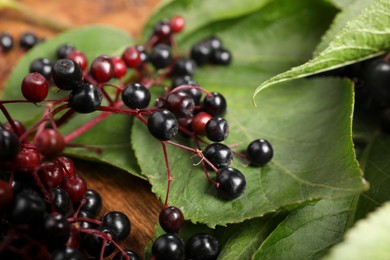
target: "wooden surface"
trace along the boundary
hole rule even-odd
[[[88,187],[96,190],[103,196],[103,205],[102,214],[114,210],[122,211],[129,217],[132,223],[131,236],[121,244],[125,248],[132,249],[142,256],[145,247],[153,237],[153,229],[158,220],[158,214],[162,206],[161,204],[150,191],[150,186],[147,182],[134,177],[122,171],[107,167],[103,167],[94,163],[77,162],[77,168],[79,172],[87,181]],[[135,36],[139,34],[143,24],[160,0],[78,0],[70,1],[48,0],[23,0],[18,1],[28,6],[36,13],[41,16],[53,19],[68,26],[73,27],[95,23],[112,25],[128,32]],[[40,37],[48,38],[56,34],[57,32],[36,24],[15,12],[7,10],[0,10],[0,32],[7,32],[12,34],[16,40],[21,33],[28,31],[34,32]],[[0,56],[0,91],[13,66],[23,54],[22,50],[16,46],[9,54]]]

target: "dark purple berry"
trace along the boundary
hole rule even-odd
[[[91,229],[95,229],[99,226],[96,224],[91,222],[85,221],[80,221],[79,223],[80,227],[85,228]],[[78,215],[76,216],[79,218],[83,218],[94,219],[94,215],[92,213],[85,211],[79,211]]]
[[[220,168],[229,166],[233,158],[233,155],[230,148],[227,146],[223,144],[219,143],[212,143],[207,146],[205,150],[204,155],[208,161],[210,161],[216,168]]]
[[[90,189],[88,189],[84,197],[85,202],[81,208],[80,210],[82,211],[86,211],[90,213],[95,217],[100,213],[102,206],[102,199],[100,195],[97,191]]]
[[[54,65],[52,69],[52,77],[54,82],[56,86],[62,90],[73,90],[79,88],[82,80],[82,71],[79,64],[74,61],[70,59],[65,58],[57,61]]]
[[[32,48],[33,47],[39,42],[37,37],[35,34],[28,32],[24,33],[20,36],[19,44],[22,48],[27,49],[27,50]]]
[[[66,248],[55,251],[52,255],[51,260],[87,260],[87,259],[83,253],[77,248],[71,247],[66,247]]]
[[[167,95],[165,99],[165,108],[167,109],[179,117],[187,117],[192,115],[195,107],[195,103],[192,97],[188,94],[184,92],[178,91],[174,92],[172,92]]]
[[[238,170],[234,168],[230,167],[225,167],[220,169],[219,168],[219,172],[217,176],[217,182],[219,183],[218,192],[220,196],[228,200],[230,200],[234,199],[238,197],[245,191],[246,185],[246,180],[244,175]]]
[[[93,85],[88,83],[85,83],[78,88],[72,91],[69,97],[69,106],[77,112],[80,113],[90,113],[95,111],[100,107],[103,97],[103,95],[100,89]]]
[[[190,55],[191,59],[195,61],[198,66],[201,66],[207,64],[210,60],[212,52],[210,45],[204,42],[200,42],[202,43],[195,44],[191,49],[191,51]]]
[[[103,216],[102,221],[102,225],[107,227],[112,230],[115,235],[116,236],[118,241],[121,241],[128,237],[130,233],[131,229],[131,223],[127,216],[123,213],[118,211],[112,211]]]
[[[228,121],[221,117],[216,117],[209,120],[206,125],[205,128],[206,135],[208,139],[214,142],[220,142],[224,140],[228,137],[229,131],[229,126]]]
[[[14,41],[12,36],[10,34],[6,33],[2,33],[1,35],[0,33],[0,51],[4,52],[5,53],[10,51],[13,46]]]
[[[219,37],[215,36],[210,36],[209,38],[205,39],[205,41],[204,42],[209,45],[213,52],[216,50],[217,50],[221,49],[223,45],[222,41]]]
[[[157,260],[181,260],[184,256],[184,247],[183,243],[180,238],[173,234],[163,234],[155,240],[152,246],[152,254],[155,258]]]
[[[176,76],[183,76],[187,75],[192,76],[196,71],[196,64],[194,60],[187,58],[181,58],[176,61],[173,67],[172,74]]]
[[[82,245],[83,245],[83,249],[90,255],[94,257],[99,257],[100,255],[101,250],[103,246],[103,242],[104,240],[100,236],[93,234],[87,234],[84,238]],[[107,241],[105,244],[103,256],[107,257],[113,253],[115,249],[115,248],[114,244],[110,241],[106,240]],[[111,236],[112,240],[117,241],[115,234],[112,230],[107,227],[103,226],[100,227],[96,229],[98,230],[110,236]]]
[[[217,92],[213,92],[209,94],[211,95],[206,95],[203,101],[202,109],[206,112],[213,116],[222,116],[226,113],[227,104],[226,100],[223,95]]]
[[[150,91],[143,85],[139,83],[129,83],[125,88],[122,93],[122,100],[126,106],[132,109],[141,109],[146,108],[149,104],[151,97]]]
[[[171,62],[172,56],[171,51],[171,47],[165,44],[158,44],[153,47],[153,48],[149,58],[152,64],[157,70],[160,69],[166,68]]]
[[[263,139],[256,139],[249,144],[247,148],[247,153],[249,161],[250,161],[251,165],[256,166],[262,166],[269,162],[272,159],[273,155],[273,149],[271,145],[267,140]]]
[[[362,66],[364,83],[368,89],[369,88],[371,92],[375,102],[380,106],[385,107],[390,106],[390,60],[386,60],[382,57],[380,57],[364,62]]]
[[[133,251],[128,249],[124,249],[125,254],[129,257],[129,260],[141,260],[141,259],[137,253]],[[120,251],[116,253],[113,259],[114,260],[125,260],[125,259],[121,252]]]
[[[50,80],[51,78],[52,64],[49,59],[45,58],[36,58],[38,59],[33,60],[31,64],[30,65],[29,72],[31,73],[33,72],[37,72],[44,76],[47,80]]]
[[[26,224],[30,225],[32,224],[37,225],[43,221],[44,214],[46,210],[45,204],[42,198],[38,195],[34,193],[26,191],[22,191],[16,195],[10,210],[9,215],[9,221],[14,224]]]
[[[231,63],[232,57],[231,53],[227,50],[222,48],[223,49],[220,49],[213,51],[212,55],[211,60],[212,63],[218,65],[228,65]]]
[[[148,119],[148,129],[151,134],[157,139],[162,141],[166,141],[171,139],[176,136],[179,126],[178,121],[173,113],[166,109],[158,109],[160,110],[155,110]]]
[[[205,233],[202,233],[191,236],[187,241],[185,247],[185,253],[186,259],[199,260],[212,260],[217,259],[219,248],[217,239],[213,236]]]
[[[182,76],[174,77],[172,80],[172,85],[171,83],[172,89],[173,89],[180,86],[188,86],[185,88],[183,88],[178,91],[183,92],[184,92],[191,95],[195,103],[195,105],[199,105],[200,103],[201,98],[202,94],[202,90],[198,88],[193,87],[193,88],[190,86],[198,86],[198,84],[193,80],[192,80],[191,76],[187,75],[186,76]]]
[[[56,187],[52,189],[51,193],[53,206],[54,206],[57,212],[65,216],[69,216],[72,213],[73,209],[71,200],[69,196],[66,192],[66,191],[61,188]]]
[[[171,29],[170,24],[168,20],[160,20],[154,27],[154,35],[157,35],[158,37],[165,38],[171,35]]]
[[[144,63],[148,62],[149,59],[147,51],[144,45],[136,45],[135,47],[138,51],[140,54],[141,64]]]
[[[45,239],[48,244],[55,247],[60,247],[65,245],[70,236],[70,224],[67,219],[67,218],[60,214],[58,214],[53,216],[49,216],[45,219],[44,226]]]
[[[75,48],[72,44],[68,43],[66,43],[61,45],[56,49],[56,53],[57,59],[69,58],[67,57],[73,50],[74,52]]]
[[[9,161],[15,159],[20,150],[20,142],[18,137],[15,133],[8,131],[2,127],[0,125],[0,162],[4,162]]]
[[[159,215],[159,221],[160,225],[165,232],[170,233],[176,233],[180,231],[183,226],[184,222],[184,217],[180,209],[176,207],[172,206],[162,209]]]

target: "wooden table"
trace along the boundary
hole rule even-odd
[[[154,227],[158,220],[158,214],[162,205],[150,191],[151,187],[147,182],[134,177],[127,173],[108,167],[96,167],[96,164],[77,161],[77,167],[79,174],[87,180],[88,187],[99,191],[103,198],[103,205],[102,214],[114,210],[122,211],[129,217],[132,223],[131,236],[121,244],[125,248],[133,249],[142,257],[145,246],[152,240]],[[22,0],[17,2],[25,4],[40,16],[53,19],[68,26],[73,27],[89,24],[101,23],[116,26],[136,36],[140,33],[141,27],[160,0],[77,0],[73,1],[41,0]],[[0,32],[9,32],[17,39],[21,33],[28,31],[34,32],[40,37],[51,37],[58,32],[36,24],[16,12],[8,10],[0,10]],[[8,75],[24,52],[16,46],[9,54],[0,56],[0,91]]]

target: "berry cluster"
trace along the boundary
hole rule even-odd
[[[56,255],[56,249],[60,251],[58,259],[83,252],[90,256],[103,258],[111,254],[116,248],[119,252],[115,259],[126,258],[136,259],[131,251],[124,251],[117,243],[130,234],[130,220],[120,212],[109,212],[100,220],[94,219],[101,209],[101,199],[95,191],[87,190],[87,184],[75,171],[74,166],[69,158],[62,156],[65,147],[77,146],[72,140],[112,114],[124,114],[133,116],[144,124],[152,136],[161,142],[167,170],[167,190],[164,205],[159,217],[160,225],[167,233],[156,240],[151,251],[156,259],[181,259],[184,254],[191,259],[215,259],[218,253],[218,243],[213,236],[198,233],[184,244],[177,236],[184,223],[184,217],[179,208],[168,205],[172,176],[168,161],[167,144],[197,155],[207,179],[216,187],[220,196],[227,200],[236,199],[246,190],[246,180],[244,174],[230,165],[234,154],[247,159],[254,168],[264,166],[273,158],[272,145],[266,139],[256,139],[247,146],[246,154],[232,151],[228,145],[220,143],[227,140],[229,133],[229,123],[224,117],[227,111],[227,102],[222,93],[207,91],[192,79],[197,67],[205,64],[226,65],[231,62],[231,54],[223,46],[221,39],[215,36],[209,37],[193,46],[188,57],[177,52],[174,35],[184,30],[184,20],[180,15],[168,20],[163,20],[157,23],[146,45],[127,46],[119,57],[102,55],[97,57],[89,64],[85,54],[68,42],[57,48],[57,60],[53,62],[45,58],[37,58],[31,63],[30,72],[21,82],[21,90],[25,100],[0,100],[0,108],[8,122],[0,127],[0,169],[6,176],[0,186],[0,193],[6,194],[0,208],[3,218],[0,254],[24,254],[29,244],[22,249],[16,248],[20,237],[28,237],[28,241],[36,239],[31,232],[35,231],[35,224],[41,221],[39,226],[45,227],[47,219],[54,223],[48,232],[62,237],[56,241],[47,241],[42,252],[47,255]],[[45,109],[40,119],[27,129],[18,121],[14,120],[6,108],[6,103],[25,102],[40,103]],[[83,126],[64,136],[60,132],[61,127],[79,113],[83,114],[97,112],[97,116]],[[178,133],[193,139],[196,147],[189,147],[173,141]],[[13,184],[19,178],[33,184],[33,188],[17,190]],[[48,99],[50,86],[66,94],[66,98]],[[152,87],[162,89],[163,93],[152,106],[150,91]],[[83,233],[81,243],[77,243],[72,233]],[[97,152],[105,152],[90,146],[82,146],[86,149],[93,149]],[[216,173],[216,179],[210,176],[209,171]],[[33,220],[28,215],[37,216]],[[132,77],[125,77],[132,72]]]
[[[43,39],[39,39],[34,33],[28,32],[24,32],[26,33],[21,34],[19,40],[19,46],[23,49],[28,50],[30,49],[40,42],[44,40]],[[11,34],[4,32],[0,34],[0,53],[6,53],[10,51],[13,48],[14,44],[14,38]]]

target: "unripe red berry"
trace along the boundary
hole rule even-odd
[[[25,98],[29,101],[34,103],[43,101],[47,96],[49,91],[48,86],[48,82],[46,78],[44,76],[37,72],[32,72],[34,73],[30,73],[26,76],[25,77],[22,82],[22,93]]]

